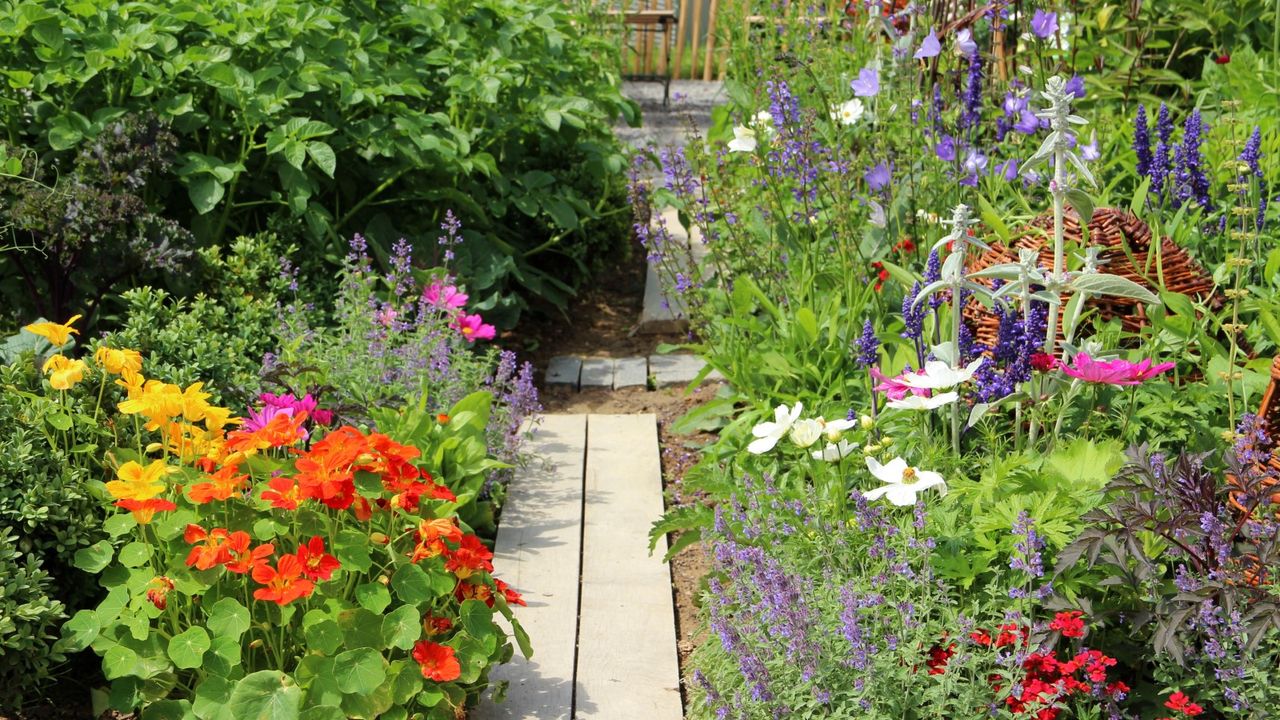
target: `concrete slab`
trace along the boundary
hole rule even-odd
[[[611,358],[587,358],[582,361],[582,366],[580,378],[580,389],[597,388],[612,388],[615,371],[615,360]]]
[[[642,356],[632,358],[621,358],[616,361],[613,382],[613,389],[619,389],[629,387],[643,387],[647,385],[648,373],[648,360]]]
[[[554,386],[569,386],[576,390],[579,386],[580,377],[582,369],[582,360],[576,357],[564,356],[556,356],[550,359],[546,375],[545,385],[549,387]]]
[[[693,381],[705,366],[705,362],[698,356],[690,354],[673,354],[669,355],[654,355],[649,358],[649,365],[650,373],[655,377],[657,388],[683,385],[687,385]],[[719,373],[712,371],[716,378],[708,377],[708,379],[724,379]]]
[[[685,332],[689,326],[683,303],[679,298],[668,298],[657,270],[651,264],[647,268],[642,310],[636,331],[640,334],[668,334]]]

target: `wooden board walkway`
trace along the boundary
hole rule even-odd
[[[492,672],[493,681],[509,681],[506,702],[497,705],[487,698],[471,713],[472,720],[607,720],[677,720],[682,717],[670,572],[659,559],[666,550],[663,542],[652,557],[646,548],[649,524],[663,512],[656,416],[642,415],[546,415],[533,440],[533,453],[547,459],[546,467],[534,467],[511,483],[498,534],[494,562],[497,573],[523,592],[529,606],[515,610],[535,647],[531,662],[519,657]]]

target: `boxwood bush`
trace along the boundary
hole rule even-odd
[[[0,137],[10,145],[33,148],[46,162],[66,164],[121,116],[154,112],[177,136],[177,160],[141,192],[153,209],[187,227],[205,244],[266,230],[297,234],[305,249],[337,263],[344,251],[343,237],[360,230],[384,250],[401,236],[431,244],[446,208],[452,208],[470,232],[459,258],[474,295],[498,321],[513,322],[524,301],[507,294],[512,287],[561,304],[597,253],[585,230],[610,214],[611,201],[621,197],[622,156],[610,130],[618,116],[634,117],[635,107],[620,95],[615,47],[603,33],[584,32],[593,20],[561,0],[377,0],[359,5],[335,0],[250,0],[154,2],[115,0],[10,0],[0,21]],[[621,233],[592,233],[590,237],[622,237]]]

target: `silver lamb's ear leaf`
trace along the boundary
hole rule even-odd
[[[913,308],[918,306],[933,294],[949,286],[940,280],[929,284],[922,289],[913,302]]]
[[[1150,304],[1160,304],[1159,298],[1148,289],[1124,277],[1105,273],[1080,274],[1072,279],[1072,285],[1076,290],[1097,295],[1106,295],[1131,298]]]
[[[1050,133],[1037,151],[1023,166],[1023,174],[1025,174],[1025,170],[1047,161],[1048,157],[1053,153],[1057,139],[1057,131]]]
[[[1031,298],[1054,305],[1060,304],[1061,300],[1060,298],[1052,293],[1045,291],[1039,291],[1030,295]]]
[[[1065,339],[1069,341],[1073,338],[1075,330],[1083,312],[1088,293],[1084,292],[1078,292],[1071,297],[1063,313],[1063,334]]]
[[[1072,151],[1067,154],[1069,160],[1075,167],[1082,178],[1086,180],[1091,187],[1096,187],[1097,183],[1092,174],[1091,170],[1086,166],[1081,158]]]
[[[993,299],[1000,300],[1006,296],[1021,292],[1022,288],[1018,283],[1007,283],[997,290],[993,295]]]
[[[960,252],[954,252],[947,257],[942,266],[941,271],[942,277],[953,281],[963,275],[963,264],[964,254]]]
[[[976,403],[972,408],[967,422],[965,428],[966,429],[970,428],[977,424],[993,405],[990,403]]]
[[[1019,277],[1021,273],[1021,266],[1011,263],[1002,263],[985,268],[968,274],[968,278],[982,278],[991,277],[1011,280]]]

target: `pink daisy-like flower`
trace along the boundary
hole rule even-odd
[[[1175,363],[1167,362],[1154,366],[1149,358],[1135,364],[1124,359],[1106,360],[1096,360],[1083,352],[1077,354],[1071,364],[1059,363],[1058,367],[1064,374],[1087,382],[1120,386],[1131,386],[1140,384],[1173,368]]]
[[[884,392],[887,398],[892,401],[902,400],[909,394],[926,397],[930,395],[930,390],[909,385],[904,380],[907,372],[891,378],[886,376],[877,368],[872,367],[871,372],[872,376],[878,384],[873,388],[877,391]],[[917,372],[912,374],[921,374]]]
[[[483,323],[482,317],[478,314],[471,315],[460,315],[451,325],[461,333],[468,342],[473,342],[479,339],[492,340],[496,335],[496,328],[492,325]]]
[[[451,309],[460,309],[465,306],[469,296],[460,292],[456,286],[433,283],[424,290],[423,299],[427,302],[435,306]]]

